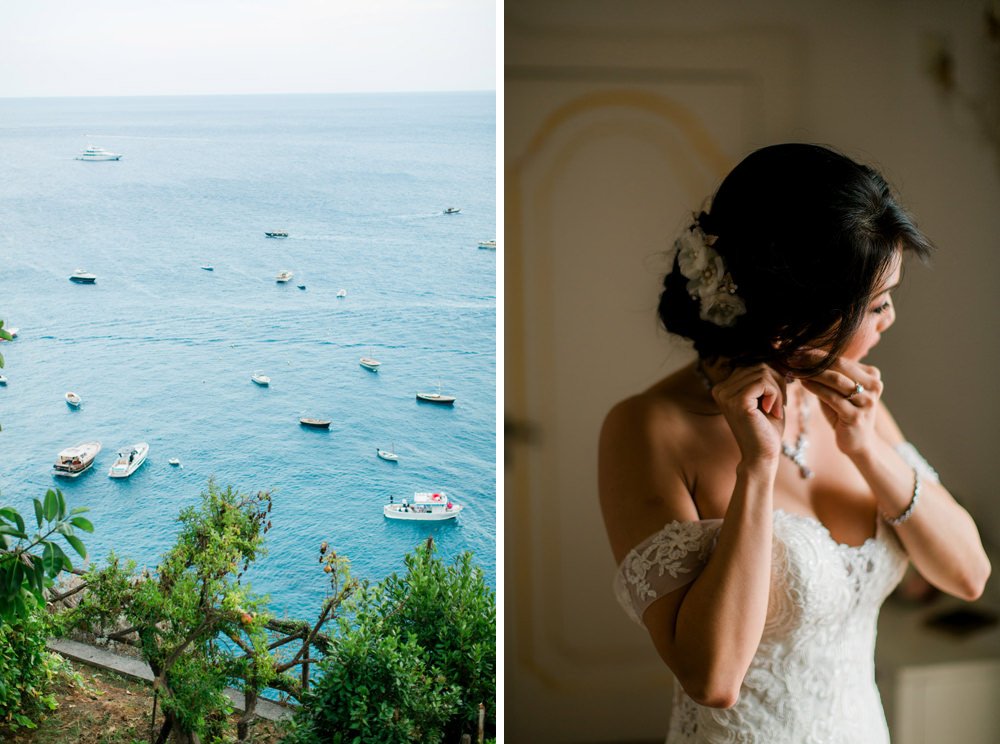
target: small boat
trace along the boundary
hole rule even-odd
[[[369,356],[362,356],[359,360],[359,365],[371,371],[377,372],[381,362]]]
[[[398,462],[399,458],[397,454],[394,451],[394,442],[392,448],[388,450],[377,448],[377,456],[382,459],[387,461],[394,462]]]
[[[54,475],[63,477],[76,478],[91,467],[97,455],[101,449],[101,443],[94,441],[61,450],[53,467]]]
[[[72,391],[70,391],[65,394],[65,400],[68,405],[74,408],[79,408],[82,403],[82,399],[79,395]]]
[[[496,240],[489,240],[487,241],[482,241],[478,243],[478,248],[483,249],[492,250],[496,250],[497,246]]]
[[[461,212],[461,208],[448,207],[442,212],[445,214],[456,214]]]
[[[336,296],[338,298],[343,298],[347,296],[347,290],[342,288],[337,291]]]
[[[314,428],[329,429],[332,422],[331,420],[304,417],[299,419],[301,425],[308,427]]]
[[[0,386],[6,386],[8,382],[8,378],[0,373]]]
[[[200,269],[207,271],[214,271],[214,266],[213,266],[209,264],[204,264],[206,265],[201,265]]]
[[[172,466],[179,466],[181,463],[179,459],[177,458],[169,458],[168,463]]]
[[[270,377],[260,372],[254,372],[251,376],[251,380],[258,385],[265,387],[269,386],[271,379]]]
[[[440,394],[440,384],[438,384],[436,393],[418,392],[416,394],[416,398],[422,401],[444,405],[453,405],[455,401],[455,397]]]
[[[293,272],[286,270],[282,270],[277,274],[276,278],[276,282],[281,283],[286,283],[292,279],[294,275]]]
[[[109,477],[116,478],[127,478],[137,470],[145,461],[148,455],[149,449],[149,445],[145,442],[139,442],[126,449],[119,451],[117,458],[109,470]]]
[[[301,290],[305,290],[306,289],[306,285],[304,284],[299,284],[298,283],[297,288]]]
[[[444,493],[418,493],[414,494],[412,504],[404,500],[401,504],[391,503],[383,506],[384,516],[390,519],[424,521],[440,521],[456,518],[463,508],[461,505],[451,502]]]
[[[98,147],[90,146],[74,159],[82,161],[117,161],[122,158],[122,154],[113,153]]]
[[[69,278],[72,282],[83,284],[94,284],[97,278],[96,275],[92,274],[81,269],[77,269]]]
[[[279,239],[288,237],[288,232],[282,231],[270,231],[264,233],[266,238]]]

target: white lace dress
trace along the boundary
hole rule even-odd
[[[731,742],[770,744],[886,744],[889,738],[874,675],[874,650],[877,617],[881,604],[902,577],[908,559],[891,529],[880,521],[875,536],[856,548],[837,543],[817,519],[774,511],[772,575],[767,617],[761,643],[745,677],[737,703],[730,710],[698,706],[675,682],[668,744]],[[711,552],[722,520],[672,522],[631,551],[621,565],[615,580],[615,593],[627,613],[637,622],[652,600],[694,579]]]

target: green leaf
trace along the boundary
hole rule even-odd
[[[61,490],[57,488],[56,493],[58,504],[58,510],[57,515],[60,520],[65,518],[66,514],[66,505],[65,498]]]
[[[77,516],[70,519],[70,523],[74,526],[89,533],[93,533],[94,528],[91,522],[86,518]]]
[[[71,517],[73,515],[82,514],[90,511],[89,507],[74,507],[70,512]]]
[[[17,511],[11,507],[2,507],[0,510],[0,517],[7,520],[12,522],[16,520]]]
[[[34,508],[36,517],[37,527],[41,529],[43,521],[43,507],[41,502],[37,498],[33,498]]]
[[[44,509],[44,517],[46,521],[52,521],[55,517],[58,510],[58,500],[53,489],[48,489],[45,494]]]
[[[68,534],[64,536],[66,540],[75,550],[80,556],[80,557],[85,559],[87,555],[85,547],[82,541],[74,535]]]
[[[26,539],[29,537],[12,525],[4,524],[0,524],[0,534],[6,534],[11,535],[20,539]]]
[[[72,563],[62,550],[57,544],[51,543],[53,551],[58,561],[57,570],[65,570],[69,571],[73,568]]]

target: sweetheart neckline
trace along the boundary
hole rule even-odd
[[[834,538],[828,527],[815,516],[787,511],[780,508],[773,509],[773,514],[780,514],[807,522],[815,526],[819,531],[823,533],[834,546],[841,549],[855,551],[860,551],[865,548],[870,544],[877,543],[881,529],[880,521],[876,515],[875,531],[873,535],[867,538],[860,545],[852,545],[847,543],[841,542]]]

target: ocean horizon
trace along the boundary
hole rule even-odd
[[[96,532],[83,536],[91,561],[103,562],[110,550],[152,568],[176,536],[179,509],[197,502],[211,477],[219,486],[275,493],[266,553],[246,577],[278,616],[314,618],[329,587],[317,558],[321,541],[351,559],[354,576],[375,581],[404,570],[403,555],[431,536],[447,561],[468,550],[496,589],[496,253],[478,245],[496,237],[496,116],[494,91],[457,93],[282,94],[0,99],[0,135],[5,146],[6,176],[0,184],[0,210],[6,226],[0,238],[0,319],[20,332],[13,342],[1,344],[8,384],[0,391],[0,502],[32,514],[31,500],[58,486],[71,506],[87,506]],[[458,519],[436,524],[385,519],[381,506],[423,491],[442,492],[464,508]],[[89,440],[103,443],[94,467],[76,479],[53,478],[52,465],[60,450]],[[107,477],[117,450],[141,440],[150,443],[149,459],[128,480]],[[118,161],[86,162],[75,159],[89,145],[122,154]],[[418,402],[416,392],[439,392],[457,398],[454,407]],[[303,428],[299,416],[328,418],[330,430]],[[92,286],[68,281],[78,268],[97,275]],[[249,377],[257,370],[271,377],[270,387],[256,386]],[[358,364],[363,355],[382,362],[376,373]],[[376,448],[395,450],[397,464],[377,458]],[[84,400],[77,410],[64,402],[70,389]],[[287,284],[274,281],[282,269],[295,274]],[[288,238],[266,238],[267,231],[287,231]]]

